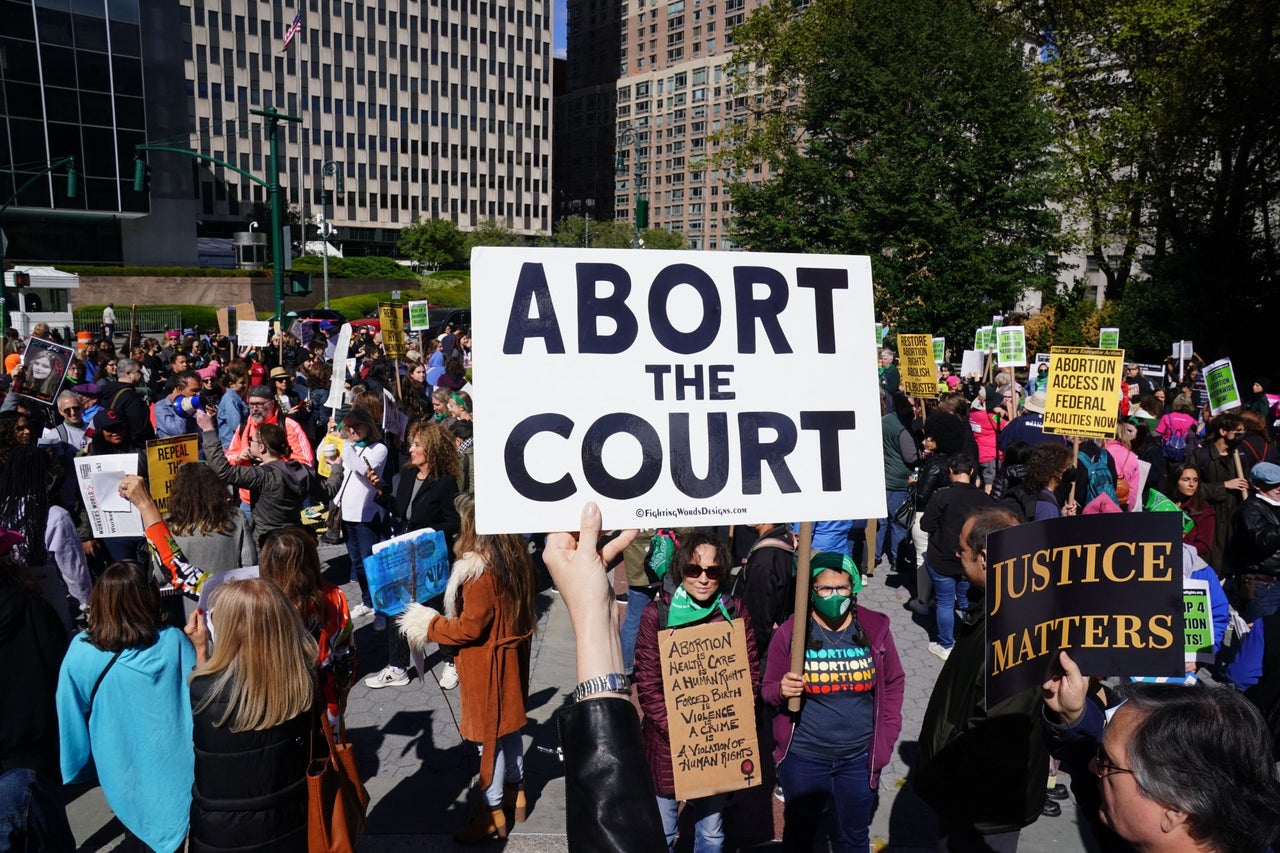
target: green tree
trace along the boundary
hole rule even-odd
[[[667,249],[672,250],[687,249],[688,245],[684,235],[659,228],[649,228],[640,235],[645,249]],[[630,238],[628,237],[628,246]]]
[[[560,220],[548,244],[560,247],[583,247],[584,243],[593,248],[630,248],[632,235],[631,227],[628,223],[609,220],[587,220],[583,217],[574,215]]]
[[[442,267],[455,267],[461,264],[463,259],[464,236],[452,219],[415,219],[412,225],[400,231],[397,247],[401,254],[416,261],[424,267],[433,271]]]
[[[472,249],[481,246],[493,246],[497,247],[529,245],[530,241],[506,225],[491,219],[479,225],[468,231],[464,232],[466,255],[469,258]]]
[[[737,100],[720,165],[732,170],[733,232],[739,243],[756,250],[868,254],[872,261],[878,313],[897,330],[944,334],[951,340],[964,340],[996,309],[1009,309],[1025,290],[1052,288],[1058,217],[1046,204],[1052,188],[1051,124],[1019,46],[1019,32],[1011,21],[955,0],[816,0],[799,12],[792,0],[773,0],[734,31]],[[760,162],[773,169],[763,180],[750,175]]]

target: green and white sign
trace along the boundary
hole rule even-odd
[[[881,323],[876,323],[876,341],[878,347],[883,347],[888,330],[887,326]]]
[[[990,352],[994,350],[995,343],[995,339],[993,331],[993,326],[984,326],[978,328],[975,333],[974,346],[974,350],[981,352]]]
[[[997,345],[997,364],[998,368],[1019,367],[1026,366],[1026,351],[1025,330],[1023,326],[1002,326],[996,331]]]
[[[422,331],[427,329],[430,325],[429,316],[429,302],[424,300],[422,301],[411,301],[408,303],[409,317],[409,326],[412,331]]]
[[[1120,331],[1118,327],[1110,327],[1100,329],[1098,347],[1104,349],[1119,349],[1119,335]]]
[[[945,361],[945,337],[933,337],[932,341],[935,364],[940,364]]]
[[[1183,582],[1185,655],[1188,662],[1212,663],[1214,659],[1213,640],[1213,621],[1209,596],[1208,581],[1191,578],[1185,578]]]
[[[1209,365],[1203,370],[1208,391],[1211,413],[1215,416],[1226,410],[1238,407],[1241,403],[1233,368],[1229,358],[1224,358]]]

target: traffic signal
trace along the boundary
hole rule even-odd
[[[145,192],[149,191],[149,180],[150,170],[146,161],[140,158],[135,158],[133,189],[137,192]]]
[[[636,228],[642,230],[648,228],[648,200],[644,198],[639,198],[636,202],[635,214]]]
[[[23,271],[15,271],[14,276],[14,288],[28,288],[31,286],[30,273]]]
[[[311,276],[309,273],[297,272],[290,272],[289,276],[290,282],[290,291],[291,295],[298,296],[309,295],[312,291]]]

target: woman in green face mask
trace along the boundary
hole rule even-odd
[[[716,621],[741,621],[744,627],[753,698],[759,696],[759,662],[751,621],[739,598],[720,593],[721,581],[727,579],[731,563],[727,547],[719,540],[707,534],[695,532],[681,536],[660,593],[643,610],[636,644],[634,674],[638,698],[644,714],[642,731],[646,756],[650,767],[669,850],[673,850],[677,836],[678,801],[675,796],[674,779],[663,675],[659,650],[658,634]],[[688,800],[687,807],[694,818],[695,836],[693,850],[697,853],[713,853],[723,848],[724,832],[721,816],[725,794]]]
[[[771,643],[762,691],[763,699],[779,710],[773,722],[778,779],[785,799],[783,850],[811,850],[822,812],[830,801],[835,818],[834,850],[866,852],[869,848],[869,824],[872,816],[879,773],[890,760],[900,730],[905,677],[890,633],[888,616],[856,605],[857,593],[862,587],[862,579],[851,557],[835,552],[818,552],[811,560],[810,612],[802,672],[790,671],[793,616],[778,628]],[[786,709],[789,698],[801,697],[800,711],[793,714]]]

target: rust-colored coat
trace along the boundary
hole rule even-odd
[[[456,647],[455,662],[458,670],[461,712],[460,731],[464,739],[483,745],[480,774],[481,788],[491,784],[498,737],[521,729],[526,723],[525,707],[529,688],[531,634],[511,635],[505,628],[513,615],[504,613],[493,576],[478,557],[469,553],[454,564],[451,584],[457,591],[457,617],[449,618],[430,608],[412,605],[400,619],[402,629],[411,644],[423,648],[428,641]],[[448,600],[454,589],[445,594]]]

